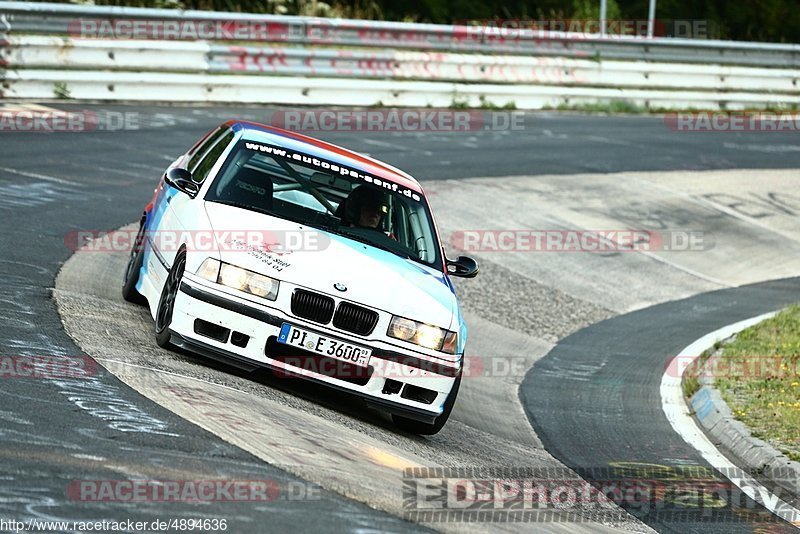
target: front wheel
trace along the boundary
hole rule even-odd
[[[156,343],[163,348],[172,348],[170,341],[170,325],[171,325],[175,301],[185,268],[186,259],[184,253],[179,253],[170,271],[163,288],[156,313],[155,328]]]
[[[441,415],[437,417],[433,423],[426,423],[401,416],[393,414],[392,419],[395,425],[402,430],[413,434],[426,435],[433,435],[439,432],[448,420],[454,405],[460,387],[461,375],[459,374],[454,383],[452,389],[445,402],[443,411]]]

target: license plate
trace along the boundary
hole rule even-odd
[[[371,355],[372,349],[351,344],[350,343],[302,329],[287,323],[283,323],[277,340],[281,343],[301,348],[305,350],[366,368]]]

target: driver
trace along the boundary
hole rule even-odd
[[[362,185],[352,191],[344,202],[345,206],[344,209],[345,221],[352,226],[379,230],[383,218],[389,211],[387,200],[384,193],[378,189],[372,188]]]

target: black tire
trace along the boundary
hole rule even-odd
[[[452,389],[445,403],[442,414],[432,423],[427,423],[392,414],[393,423],[400,429],[413,434],[424,435],[433,435],[439,432],[448,420],[454,406],[460,385],[461,379],[460,373],[455,381]]]
[[[140,271],[143,263],[144,250],[144,240],[145,228],[143,219],[140,224],[139,230],[130,255],[123,280],[122,295],[125,301],[137,304],[146,304],[146,300],[136,289],[136,284],[138,283]]]
[[[174,302],[177,295],[185,267],[186,258],[184,252],[180,252],[177,256],[166,280],[161,294],[156,312],[155,323],[155,335],[157,344],[163,348],[172,348],[173,346],[170,342],[170,328],[174,306]]]

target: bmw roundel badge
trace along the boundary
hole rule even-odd
[[[335,283],[334,286],[335,289],[341,292],[343,292],[347,290],[347,286],[341,283]]]

